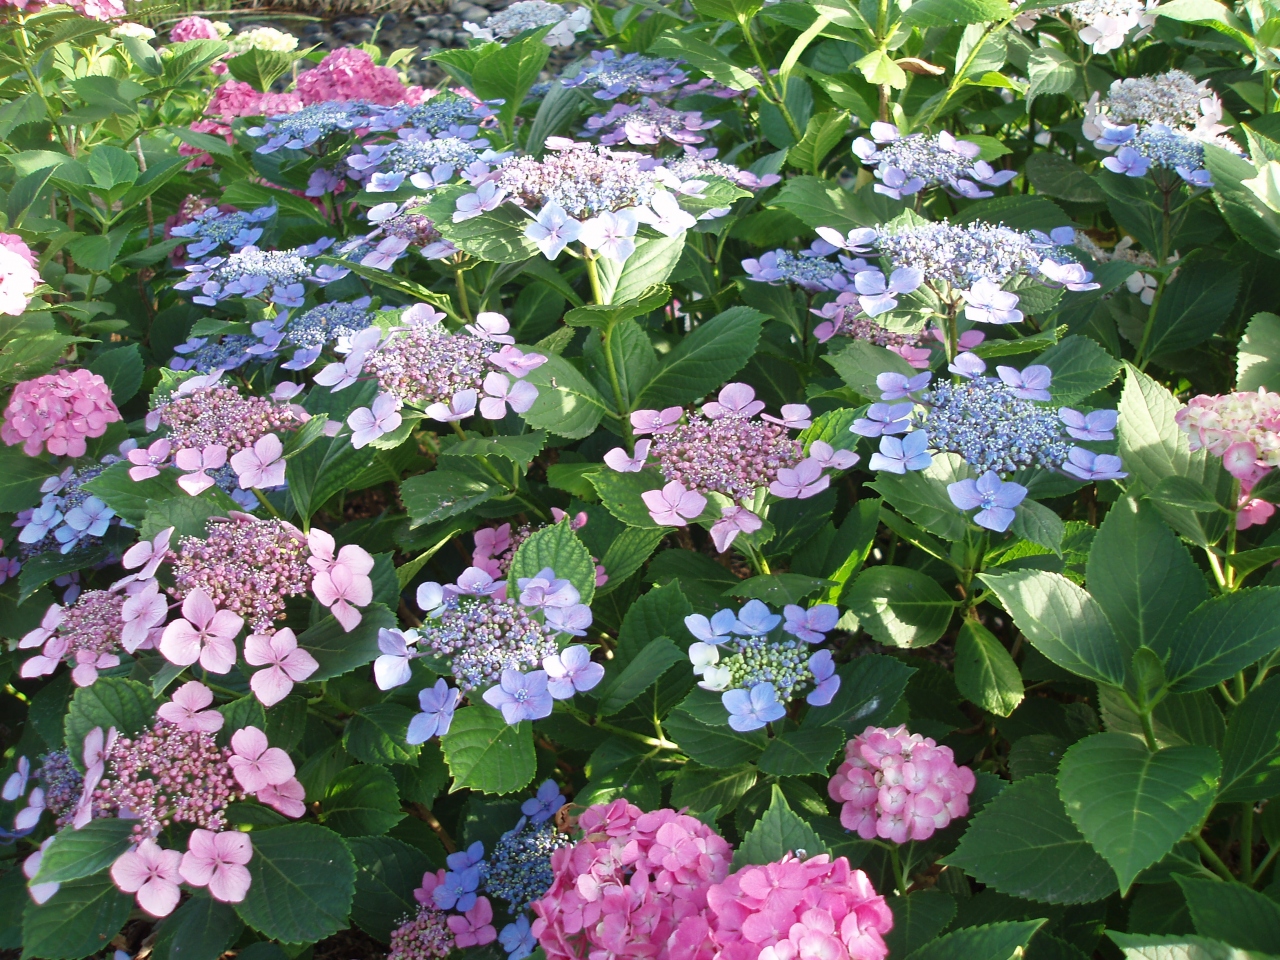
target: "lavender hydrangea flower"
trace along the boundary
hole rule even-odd
[[[872,139],[860,137],[854,141],[853,153],[875,169],[875,175],[881,182],[873,187],[876,192],[899,200],[929,187],[942,185],[961,196],[974,199],[993,196],[992,192],[981,190],[978,185],[1001,186],[1018,175],[1012,170],[995,171],[987,162],[979,159],[980,147],[972,142],[957,139],[945,130],[934,136],[919,134],[902,137],[897,125],[877,120],[871,124]]]
[[[195,240],[185,246],[185,253],[189,258],[200,259],[225,244],[235,250],[257,243],[264,230],[261,225],[272,219],[277,211],[275,204],[249,211],[226,211],[214,206],[197,214],[188,222],[174,227],[170,231],[173,236]]]
[[[962,511],[977,510],[973,520],[978,525],[996,532],[1005,532],[1015,519],[1015,509],[1025,498],[1028,492],[1026,487],[1010,481],[1002,481],[996,473],[989,471],[976,480],[969,478],[948,485],[948,494],[953,504]]]
[[[574,645],[566,648],[559,653],[543,660],[542,666],[548,677],[547,688],[553,698],[562,700],[571,698],[577,692],[583,692],[593,689],[603,679],[605,671],[603,666],[592,661],[588,649],[581,645]]]
[[[928,434],[922,430],[915,430],[901,438],[894,436],[882,436],[878,451],[871,456],[868,466],[871,470],[885,470],[897,474],[926,469],[932,464],[932,456],[928,453],[929,439]]]
[[[593,116],[586,120],[586,132],[597,135],[601,144],[609,146],[625,143],[644,146],[656,145],[665,140],[684,145],[703,143],[706,138],[702,132],[719,124],[720,120],[704,120],[700,111],[679,111],[646,97],[637,104],[615,103],[607,113]]]
[[[460,699],[460,691],[450,687],[442,677],[433,687],[423,689],[419,694],[420,713],[416,714],[410,721],[407,734],[407,741],[410,745],[423,743],[435,736],[443,737],[450,728],[454,713]]]
[[[553,698],[548,689],[548,675],[542,671],[534,671],[526,675],[515,670],[507,669],[502,672],[500,685],[490,688],[484,692],[483,699],[491,706],[501,711],[507,723],[514,726],[523,721],[541,719],[551,715],[553,707]]]
[[[552,780],[547,780],[540,785],[535,797],[526,800],[522,803],[521,811],[535,825],[548,821],[564,806],[565,801],[558,785]]]
[[[777,693],[772,684],[763,681],[754,685],[750,690],[734,689],[722,693],[722,701],[729,714],[729,723],[732,728],[740,732],[747,732],[763,728],[766,724],[781,719],[786,713],[785,706],[778,700]]]
[[[592,51],[589,61],[572,76],[560,78],[564,86],[571,88],[581,86],[594,87],[593,97],[602,100],[613,100],[625,93],[655,94],[667,91],[685,82],[687,74],[679,68],[683,61],[651,57],[636,53],[629,53],[620,57],[612,50]]]

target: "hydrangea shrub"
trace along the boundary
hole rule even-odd
[[[407,84],[402,69],[419,51],[307,51],[274,27],[241,30],[198,16],[135,24],[121,0],[0,2],[0,410],[0,949],[34,960],[334,956],[575,960],[1054,960],[1280,956],[1280,680],[1280,535],[1270,529],[1280,494],[1280,224],[1276,8],[1211,0],[1088,0],[1060,5],[946,0],[861,4],[724,0],[608,6],[523,0],[467,26],[469,49],[429,52],[440,88]]]

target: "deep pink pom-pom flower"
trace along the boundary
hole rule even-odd
[[[358,48],[346,47],[331,52],[315,67],[301,74],[295,87],[304,105],[333,101],[363,100],[387,106],[403,103],[415,104],[421,102],[423,95],[422,87],[405,87],[394,68],[377,66],[367,52]]]
[[[825,960],[884,960],[888,952],[883,937],[893,926],[893,915],[864,872],[852,869],[844,856],[833,861],[824,853],[803,861],[787,854],[781,861],[761,866],[748,866],[708,889],[709,919],[717,960],[797,960],[810,957]]]
[[[86,453],[86,439],[102,436],[110,423],[120,420],[121,416],[112,399],[110,390],[103,378],[84,369],[63,370],[18,384],[5,411],[4,422],[0,427],[0,438],[8,445],[23,444],[24,452],[31,456],[39,455],[43,448],[53,455],[79,457]]]
[[[553,884],[545,895],[530,906],[537,918],[531,928],[550,960],[573,960],[588,956],[643,956],[650,960],[711,960],[714,954],[706,914],[708,888],[727,877],[731,853],[730,844],[697,819],[666,808],[648,814],[621,798],[609,804],[592,806],[582,813],[578,825],[584,838],[573,846],[558,848],[552,856]],[[638,944],[644,947],[643,955],[635,951]]]
[[[893,729],[870,727],[846,745],[846,758],[828,784],[830,798],[842,803],[841,822],[847,829],[856,831],[863,839],[883,838],[900,844],[912,840],[924,840],[956,818],[968,815],[968,799],[977,782],[971,769],[956,765],[951,749],[899,726]]]

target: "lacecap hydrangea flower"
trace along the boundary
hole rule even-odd
[[[702,688],[721,693],[731,727],[742,732],[758,729],[785,716],[786,705],[807,689],[806,702],[813,706],[826,706],[833,699],[841,684],[830,650],[809,651],[811,646],[822,643],[839,618],[837,607],[825,604],[805,609],[797,605],[786,605],[783,615],[774,614],[763,601],[752,599],[737,612],[723,608],[710,618],[696,613],[685,618],[686,627],[697,640],[687,652]]]
[[[979,185],[995,187],[1006,184],[1018,174],[1012,170],[997,171],[980,157],[981,148],[977,144],[955,137],[945,130],[935,135],[915,134],[903,137],[896,125],[876,120],[870,127],[871,138],[859,137],[853,143],[853,153],[873,168],[878,182],[874,187],[875,192],[898,199],[935,186],[943,186],[960,196],[971,199],[994,196],[990,190],[982,190]]]
[[[682,68],[684,61],[653,57],[634,52],[620,56],[613,50],[591,51],[589,59],[575,68],[572,64],[560,78],[564,86],[572,88],[582,86],[589,88],[596,99],[614,100],[626,93],[654,94],[666,92],[684,83],[688,77]]]
[[[686,412],[682,407],[634,411],[629,419],[635,435],[654,435],[636,442],[633,454],[620,447],[605,453],[604,463],[616,472],[640,472],[651,462],[667,483],[642,495],[653,522],[666,526],[682,526],[705,513],[710,498],[719,498],[720,515],[710,530],[717,549],[723,553],[740,533],[760,530],[764,493],[783,499],[806,499],[829,487],[829,471],[847,470],[857,462],[857,455],[815,440],[807,450],[789,432],[810,426],[810,409],[804,404],[783,405],[780,418],[762,413],[764,406],[747,383],[730,383],[721,390],[717,399],[703,405],[700,412]]]
[[[482,25],[464,21],[463,27],[476,38],[483,41],[510,39],[522,33],[548,26],[554,27],[542,38],[549,47],[570,47],[575,41],[575,36],[591,27],[591,11],[585,7],[569,8],[542,0],[518,0],[502,10],[489,16]]]
[[[913,377],[884,372],[876,379],[883,398],[850,426],[851,433],[880,440],[879,449],[869,461],[868,468],[900,474],[930,467],[933,453],[957,453],[974,471],[1001,479],[1031,466],[1060,471],[1081,481],[1124,478],[1119,458],[1073,445],[1072,441],[1106,441],[1114,438],[1116,411],[1093,411],[1087,414],[1065,407],[1055,409],[1050,405],[1052,370],[1036,363],[1021,370],[998,365],[997,377],[985,376],[986,363],[972,353],[961,353],[949,367],[958,379],[929,386],[933,375],[927,371]],[[1006,510],[1016,491],[984,479],[976,490],[965,486],[952,493],[953,502],[970,504],[961,509]],[[997,529],[1006,530],[1012,516],[998,512],[983,517]]]
[[[878,838],[902,844],[909,840],[922,841],[969,812],[969,796],[977,784],[972,770],[956,765],[951,748],[937,745],[933,739],[908,732],[905,725],[890,729],[867,726],[863,733],[846,744],[845,759],[827,785],[830,798],[842,804],[840,817],[842,825],[867,840]]]

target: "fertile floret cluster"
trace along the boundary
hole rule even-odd
[[[15,387],[0,426],[0,437],[9,447],[22,442],[26,455],[37,456],[44,451],[57,456],[81,457],[86,453],[86,439],[102,436],[110,423],[120,420],[121,416],[112,398],[111,391],[103,378],[84,369],[71,370],[61,369],[56,372],[20,383]]]
[[[1175,69],[1161,74],[1117,79],[1112,84],[1106,97],[1097,106],[1097,113],[1117,125],[1159,123],[1172,127],[1186,127],[1213,133],[1220,131],[1205,129],[1217,124],[1222,118],[1222,105],[1207,81],[1197,82],[1189,73]],[[1099,132],[1086,129],[1086,134],[1094,138]]]
[[[296,111],[268,116],[262,125],[249,128],[246,132],[253,137],[266,138],[266,142],[257,148],[257,153],[268,154],[283,148],[298,150],[306,149],[335,134],[348,134],[365,123],[370,112],[370,105],[360,101],[335,101],[331,102],[315,102]]]
[[[284,326],[284,336],[287,341],[303,348],[322,348],[332,342],[348,339],[369,326],[371,314],[369,297],[362,297],[350,302],[339,301],[324,303],[291,317]]]
[[[873,187],[876,192],[898,199],[935,186],[946,186],[958,195],[973,199],[993,196],[992,192],[981,190],[978,185],[1001,186],[1017,176],[1014,170],[996,171],[989,163],[979,158],[980,148],[977,144],[956,138],[946,131],[933,135],[916,134],[903,137],[895,124],[877,121],[871,124],[871,139],[860,137],[854,141],[853,153],[874,168],[876,178],[881,181]]]
[[[40,627],[26,634],[19,643],[20,648],[43,647],[41,653],[24,661],[21,670],[22,677],[36,677],[51,674],[62,661],[72,668],[72,680],[79,687],[91,686],[97,679],[99,671],[120,665],[119,651],[125,647],[132,653],[148,636],[149,623],[142,626],[139,637],[131,630],[129,644],[123,643],[122,634],[125,628],[121,613],[127,598],[123,593],[97,590],[83,593],[67,608],[54,603],[45,614]]]
[[[20,553],[24,558],[43,552],[55,549],[64,554],[99,543],[110,527],[119,523],[119,518],[107,504],[84,488],[85,484],[101,475],[105,467],[100,464],[79,470],[69,467],[57,476],[48,478],[41,487],[43,495],[40,505],[19,512],[13,525],[22,531],[19,535]],[[118,459],[112,454],[104,463]]]
[[[704,120],[700,111],[680,111],[664,105],[645,97],[637,104],[615,103],[607,113],[589,117],[586,122],[586,134],[598,136],[599,142],[607,146],[628,143],[639,146],[656,146],[664,140],[680,144],[696,144],[704,142],[706,138],[702,132],[719,124],[720,120]]]
[[[285,613],[288,597],[304,595],[312,583],[313,570],[308,564],[310,553],[306,538],[290,524],[276,520],[259,520],[242,513],[230,518],[213,518],[208,520],[208,538],[182,537],[173,560],[174,588],[170,591],[176,598],[185,598],[200,588],[217,607],[244,617],[254,632],[262,632]]]
[[[188,276],[173,286],[181,290],[199,290],[199,294],[192,297],[193,302],[208,306],[216,306],[220,301],[230,298],[264,298],[280,306],[301,307],[306,292],[304,282],[312,282],[322,285],[346,274],[339,268],[324,266],[314,273],[305,258],[321,252],[322,244],[282,251],[264,251],[253,245],[246,246],[224,257],[216,257],[200,263],[187,265]]]
[[[626,93],[652,94],[665,92],[685,82],[687,75],[681,68],[683,61],[646,56],[639,53],[629,53],[620,57],[612,50],[592,52],[588,61],[579,67],[575,75],[562,77],[561,82],[567,87],[585,86],[593,89],[595,99],[612,100]]]
[[[487,149],[488,140],[471,140],[449,135],[433,137],[425,131],[401,130],[398,139],[387,143],[366,145],[363,153],[352,153],[346,160],[351,178],[362,182],[368,192],[387,192],[397,190],[407,178],[420,189],[430,189],[451,179],[456,172],[473,167],[478,162],[496,156]],[[477,175],[488,171],[488,166],[482,163],[480,169],[471,171]]]
[[[591,22],[590,10],[584,7],[577,7],[571,11],[559,5],[541,0],[519,0],[504,9],[491,15],[479,26],[472,23],[464,23],[465,28],[476,38],[486,41],[511,38],[527,31],[555,25],[544,37],[544,41],[550,46],[568,46],[573,44],[576,34],[588,28]]]
[[[551,138],[547,145],[551,149],[543,158],[517,157],[504,161],[494,173],[492,182],[504,197],[533,213],[553,203],[573,217],[580,219],[648,204],[671,176],[661,169],[644,165],[638,155],[617,153],[606,147]]]
[[[171,228],[171,235],[192,240],[185,247],[185,252],[188,257],[200,259],[225,244],[235,250],[257,243],[264,229],[261,225],[276,215],[277,208],[273,205],[247,212],[223,210],[217,207],[211,207],[197,214],[186,223]]]
[[[38,775],[44,794],[44,808],[55,817],[55,825],[60,828],[71,822],[74,811],[83,789],[83,776],[75,767],[68,752],[63,749],[41,756]]]
[[[215,384],[196,387],[176,394],[152,411],[148,423],[153,429],[162,425],[168,429],[167,438],[174,450],[201,449],[210,445],[225,447],[229,456],[249,448],[268,434],[292,431],[302,425],[297,410],[288,405],[275,402],[269,398],[242,394],[238,386]]]
[[[985,279],[999,285],[1020,274],[1036,275],[1045,257],[1043,249],[1031,235],[1003,226],[993,226],[978,222],[963,224],[936,222],[881,230],[874,242],[880,253],[889,259],[894,268],[913,268],[921,271],[926,282],[944,283],[957,287],[967,287],[977,280]]]
[[[572,841],[547,818],[527,820],[522,817],[516,827],[505,833],[480,865],[480,882],[487,893],[507,902],[510,913],[515,914],[525,910],[551,887],[554,878],[550,860],[556,850],[572,845]]]
[[[387,960],[444,960],[456,947],[455,937],[447,925],[447,914],[429,903],[420,904],[414,917],[407,919],[391,932]]]
[[[831,798],[842,804],[841,823],[864,839],[880,838],[901,844],[911,840],[921,841],[969,813],[969,796],[977,784],[972,770],[956,765],[951,748],[937,745],[933,739],[908,732],[905,725],[890,729],[867,726],[863,733],[846,744],[845,759],[827,787]]]

